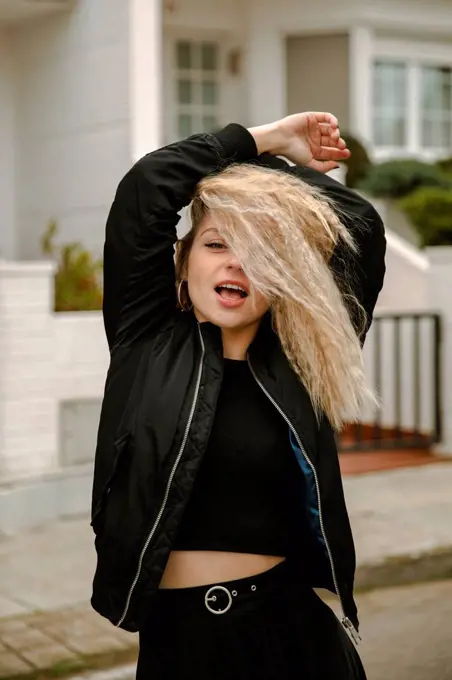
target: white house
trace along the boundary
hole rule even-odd
[[[376,158],[409,155],[431,158],[452,154],[452,2],[448,0],[323,0],[322,4],[301,0],[132,0],[0,0],[0,534],[89,509],[93,451],[108,357],[100,313],[53,314],[53,272],[50,263],[22,261],[40,258],[39,240],[50,217],[58,220],[63,241],[81,240],[88,249],[101,252],[106,216],[118,181],[134,160],[165,142],[235,121],[254,126],[302,109],[332,110],[339,116],[341,127],[361,137]],[[452,251],[425,254],[388,232],[388,273],[380,301],[380,312],[437,310],[442,314],[444,335],[442,396],[444,452],[452,453],[452,328],[450,293],[452,285]],[[416,374],[401,371],[404,395],[422,391],[424,404],[433,403],[431,338],[427,337],[427,347],[422,355],[425,390],[415,390]],[[392,385],[396,357],[392,336],[383,333],[384,385]],[[377,334],[373,328],[366,345],[366,367],[371,373]],[[401,328],[403,366],[413,367],[413,348],[405,342]],[[383,420],[392,427],[394,406],[386,394]],[[401,424],[409,426],[411,403],[406,399]],[[431,425],[432,413],[423,414]]]
[[[63,240],[81,240],[90,249],[100,251],[105,218],[118,180],[134,159],[159,144],[196,131],[209,130],[232,120],[248,124],[262,123],[300,109],[328,109],[338,114],[342,127],[362,137],[376,157],[411,154],[428,156],[449,155],[452,143],[452,4],[447,0],[325,0],[319,4],[301,0],[69,0],[0,0],[0,255],[7,259],[32,259],[40,256],[39,239],[50,217],[58,219]]]

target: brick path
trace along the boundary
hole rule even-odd
[[[118,630],[92,610],[89,603],[95,560],[92,534],[87,517],[58,523],[12,537],[0,536],[0,680],[28,675],[35,680],[134,662],[137,654],[137,636]],[[344,486],[356,543],[358,564],[357,585],[366,588],[446,576],[452,574],[452,466],[450,462],[416,466],[405,469],[393,469],[375,474],[357,474],[358,454],[351,454],[355,474],[344,476]]]
[[[30,674],[40,676],[45,669],[49,675],[58,676],[87,669],[129,662],[136,659],[137,649],[137,636],[115,628],[110,623],[95,613],[87,603],[77,606],[55,611],[44,612],[0,619],[0,678],[5,679],[10,677]]]
[[[452,462],[452,457],[444,458],[436,456],[427,450],[420,450],[412,449],[402,450],[377,450],[364,453],[347,452],[340,455],[341,468],[343,475],[349,475],[362,474],[386,470],[420,466],[440,463],[446,461]]]

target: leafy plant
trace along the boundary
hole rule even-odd
[[[366,178],[372,165],[370,158],[366,149],[362,143],[357,138],[352,135],[346,133],[342,135],[351,153],[350,157],[346,160],[342,161],[347,167],[346,186],[353,188]]]
[[[100,281],[100,276],[102,269],[102,260],[96,259],[79,243],[72,243],[60,245],[56,245],[55,240],[58,230],[57,223],[51,220],[41,240],[42,253],[56,260],[57,264],[57,269],[55,277],[55,311],[83,311],[98,310],[102,308],[102,289]]]
[[[359,184],[359,188],[369,194],[378,197],[401,198],[422,187],[439,187],[443,188],[452,187],[452,180],[445,175],[437,166],[411,159],[390,161],[373,166],[369,171],[365,180]]]
[[[399,203],[400,207],[405,211],[419,234],[422,246],[431,246],[452,245],[452,190],[438,187],[423,187],[402,199]]]
[[[446,175],[450,178],[452,178],[452,157],[450,157],[437,161],[436,165],[442,173]]]

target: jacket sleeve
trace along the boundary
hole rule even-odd
[[[234,162],[252,161],[258,156],[254,139],[246,129],[233,123],[216,134],[194,136],[151,153],[138,161],[120,182],[107,222],[104,250],[104,291],[103,312],[105,329],[110,350],[116,345],[132,343],[148,335],[162,324],[176,309],[174,246],[177,239],[176,227],[180,218],[178,212],[191,201],[197,184],[202,178]]]
[[[354,191],[346,187],[329,176],[307,167],[291,166],[285,161],[265,153],[257,159],[261,165],[292,173],[309,184],[320,188],[335,204],[342,220],[354,237],[358,253],[353,253],[346,247],[338,245],[333,254],[330,263],[339,285],[345,280],[349,288],[364,309],[366,317],[363,330],[361,321],[354,313],[353,307],[349,306],[351,317],[363,343],[372,321],[374,308],[383,285],[385,270],[386,241],[382,219],[371,203]]]

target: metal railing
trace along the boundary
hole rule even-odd
[[[375,316],[364,350],[366,369],[370,384],[379,398],[379,405],[374,412],[363,415],[363,422],[346,428],[338,438],[339,451],[359,451],[385,449],[427,448],[441,440],[441,317],[434,313],[401,313],[397,314],[382,314]]]

